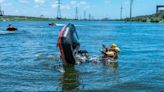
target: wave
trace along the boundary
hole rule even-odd
[[[56,23],[56,26],[65,26],[67,24],[60,24]],[[85,26],[83,25],[74,25],[77,26]]]
[[[53,61],[60,61],[60,55],[56,54],[46,54],[42,53],[38,53],[34,56],[38,59],[36,60],[45,60],[48,61],[46,60]]]
[[[60,24],[56,23],[56,26],[65,26],[67,24]]]
[[[42,64],[44,66],[48,69],[52,70],[56,70],[61,73],[64,73],[65,72],[63,66],[63,64],[60,58],[60,55],[58,54],[50,54],[38,53],[35,55],[36,59],[34,60],[39,61],[43,61]]]
[[[15,33],[13,30],[13,32],[0,30],[0,35],[10,34]]]
[[[83,25],[75,25],[76,27],[81,26],[85,26]]]

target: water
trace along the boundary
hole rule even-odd
[[[49,21],[8,21],[6,22],[0,22],[0,91],[88,91],[86,90],[93,91],[124,91],[143,92],[147,91],[152,92],[160,92],[164,91],[164,53],[164,43],[164,24],[140,23],[111,22],[91,21],[58,21],[56,26],[48,26]],[[100,50],[102,48],[102,44],[111,45],[114,41],[121,48],[121,52],[119,54],[118,65],[107,65],[91,63],[87,63],[75,66],[75,68],[68,68],[68,71],[64,72],[61,66],[61,62],[59,59],[59,51],[56,46],[56,43],[59,32],[63,25],[69,23],[75,24],[77,29],[80,40],[81,45],[81,49],[87,49],[90,55],[90,56],[97,57],[101,55]],[[8,24],[14,24],[19,30],[15,32],[9,32],[5,31]]]

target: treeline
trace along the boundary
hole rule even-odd
[[[140,22],[147,22],[160,23],[164,23],[164,17],[159,17],[154,14],[152,15],[140,16],[134,17],[130,19],[131,18],[126,18],[122,20],[125,21],[130,21],[135,22],[133,21]]]
[[[51,18],[47,18],[35,17],[21,16],[0,16],[0,21],[10,21],[19,20],[17,21],[22,20],[35,21],[33,20],[38,21],[43,21],[54,20],[56,19]]]
[[[60,21],[65,20],[71,20],[82,21],[80,20],[84,21],[82,20],[87,21],[91,21],[87,19],[77,19],[63,18],[59,19],[55,18],[49,18],[35,17],[21,16],[0,16],[0,21],[22,21],[20,20],[24,21],[28,20],[26,21],[49,21],[62,20]]]
[[[131,18],[130,20],[130,18],[120,19],[122,20],[118,19],[111,19],[107,18],[99,19],[94,19],[90,20],[84,19],[78,19],[80,20],[66,18],[62,18],[59,20],[69,20],[84,21],[119,21],[134,22],[147,22],[160,23],[164,23],[164,16],[162,17],[158,17],[154,14],[151,15],[139,16]],[[23,20],[21,21],[27,21],[25,20],[30,21],[54,21],[59,19],[53,18],[49,18],[35,17],[21,16],[0,16],[0,21],[15,21],[15,20],[19,21]]]

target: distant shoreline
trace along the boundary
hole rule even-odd
[[[7,15],[5,16],[0,16],[0,21],[13,21],[11,20],[15,21],[14,20],[20,21],[18,20],[23,21],[23,20],[36,21],[47,21],[50,20],[48,21],[52,20],[52,21],[57,19],[50,18],[46,18],[36,17],[22,16],[15,16]]]
[[[150,15],[146,15],[142,16],[132,17],[131,19],[129,18],[122,19],[122,21],[133,22],[144,22],[157,23],[164,23],[164,15],[162,16],[157,15],[159,14],[154,14]]]
[[[71,20],[82,21],[80,20],[85,21],[89,21],[91,20],[83,19],[79,20],[75,19],[71,19],[63,18],[59,19],[55,18],[48,18],[40,17],[36,17],[22,16],[15,16],[8,15],[4,16],[0,16],[0,21],[27,21],[25,20],[30,21],[51,21],[64,20]],[[96,21],[95,19],[94,21]],[[97,21],[98,21],[98,20],[97,19]]]
[[[82,21],[117,21],[132,22],[144,22],[159,23],[164,23],[164,18],[161,18],[154,15],[150,15],[140,16],[134,17],[130,19],[131,18],[119,19],[110,19],[106,18],[102,19],[95,19],[91,20],[83,19],[75,20],[77,19],[68,19],[64,18],[60,19],[52,18],[48,18],[36,17],[22,16],[15,16],[8,15],[4,16],[0,16],[0,21],[59,21],[57,20],[65,21],[69,20]]]

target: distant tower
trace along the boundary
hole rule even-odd
[[[75,20],[78,20],[78,7],[75,7]]]
[[[86,20],[86,11],[84,11],[84,20]]]
[[[133,0],[130,0],[130,20],[132,17],[132,10]]]
[[[89,20],[91,20],[91,14],[89,12]]]
[[[121,4],[120,13],[120,19],[122,19],[122,12],[123,8]]]
[[[92,16],[92,20],[94,20],[94,16]]]
[[[3,16],[4,15],[4,11],[2,11],[1,4],[0,5],[0,16]]]
[[[57,14],[57,19],[61,19],[61,2],[62,1],[58,0],[57,5],[58,5]]]

